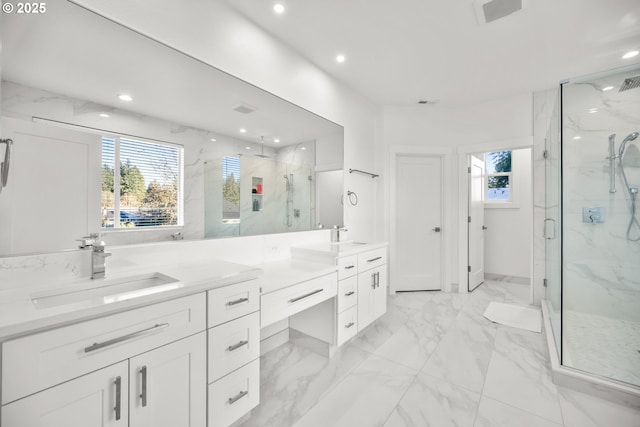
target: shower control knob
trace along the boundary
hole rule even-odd
[[[434,230],[432,231],[439,232],[441,231],[441,227],[436,227],[432,229]]]

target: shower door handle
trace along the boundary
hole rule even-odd
[[[548,240],[555,239],[556,237],[556,223],[554,219],[550,218],[545,218],[544,221],[544,225],[543,234],[544,238]]]

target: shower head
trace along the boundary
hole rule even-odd
[[[624,152],[627,141],[628,142],[634,141],[640,134],[637,132],[633,132],[631,133],[625,137],[620,146],[618,156],[621,158]]]

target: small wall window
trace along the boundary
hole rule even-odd
[[[102,229],[121,228],[173,226],[183,225],[182,211],[183,201],[183,148],[179,146],[119,137],[102,137]]]
[[[513,190],[512,173],[512,151],[500,151],[498,152],[490,152],[485,154],[486,184],[486,196],[485,201],[489,203],[511,202],[513,199],[512,188]]]
[[[240,223],[240,157],[224,157],[222,170],[223,172],[223,215],[222,219],[223,223]]]

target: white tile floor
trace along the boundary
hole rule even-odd
[[[526,303],[530,287],[488,280],[471,294],[454,294],[437,292],[403,293],[389,298],[388,312],[330,360],[299,346],[289,343],[270,352],[261,359],[261,404],[234,426],[297,427],[366,427],[447,426],[490,427],[512,426],[525,427],[640,427],[640,408],[635,410],[554,385],[551,379],[542,335],[493,324],[481,315],[490,301]]]

